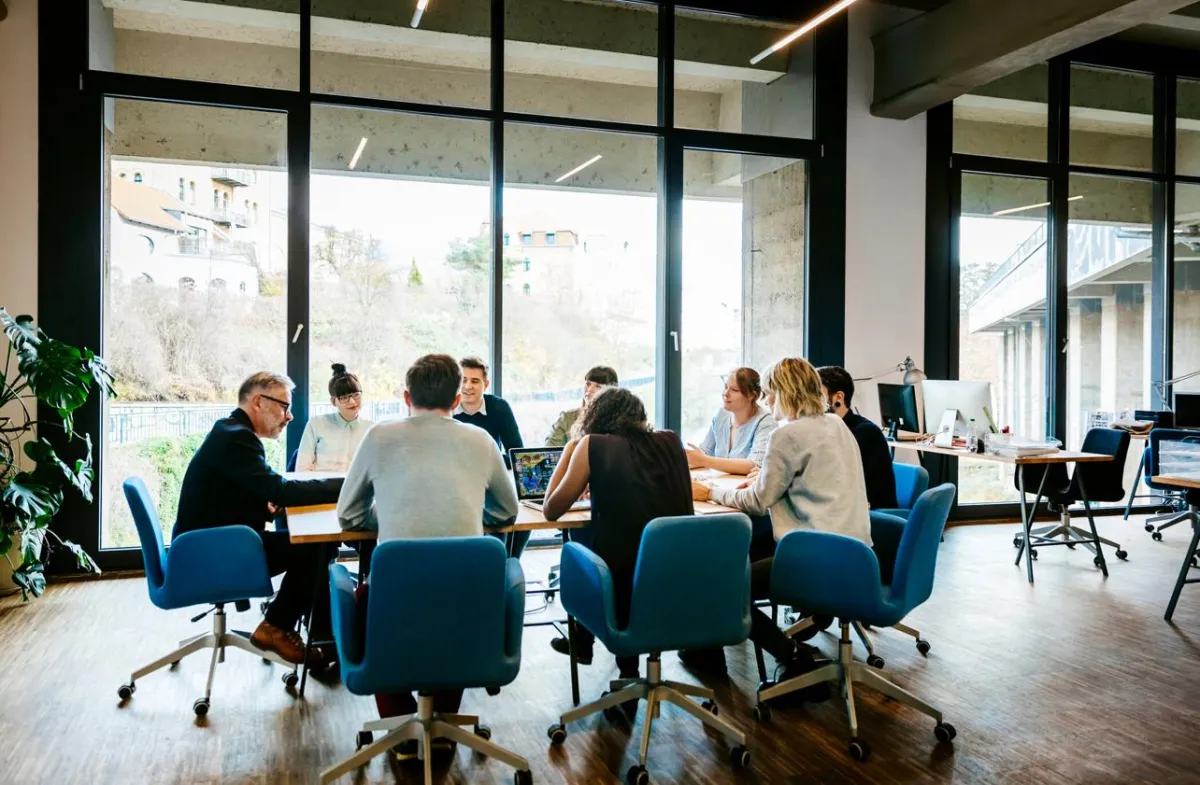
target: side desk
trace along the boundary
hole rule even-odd
[[[962,449],[940,447],[926,442],[894,441],[889,444],[895,448],[962,459],[1007,464],[1015,468],[1024,466],[1075,463],[1111,462],[1113,458],[1107,455],[1060,450],[1054,453],[1022,457],[1011,457],[985,453],[977,453]],[[1016,471],[1020,499],[1021,521],[1025,546],[1018,553],[1015,564],[1019,564],[1024,555],[1028,582],[1033,583],[1033,547],[1073,544],[1075,540],[1060,540],[1031,534],[1032,521],[1043,496],[1045,473],[1037,490],[1033,506],[1027,505],[1027,493],[1024,484],[1024,472]],[[1094,524],[1083,481],[1081,476],[1079,484],[1089,522],[1094,530]],[[1100,557],[1099,564],[1104,575],[1108,575],[1105,561]]]
[[[1189,571],[1193,565],[1197,548],[1200,544],[1200,519],[1197,515],[1197,510],[1196,506],[1189,506],[1189,512],[1193,529],[1193,535],[1188,549],[1185,553],[1182,565],[1170,600],[1164,618],[1170,623],[1184,584],[1200,583],[1200,578],[1188,578]],[[1185,490],[1200,490],[1200,476],[1156,476],[1151,478],[1152,482]]]

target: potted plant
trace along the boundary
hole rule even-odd
[[[70,551],[83,571],[100,572],[94,561],[79,545],[59,537],[50,527],[70,486],[91,503],[94,474],[90,436],[75,433],[72,414],[86,402],[93,388],[112,397],[112,377],[103,359],[86,349],[80,349],[48,337],[27,314],[14,317],[0,307],[0,325],[9,341],[0,381],[0,557],[0,582],[11,569],[11,581],[27,601],[29,595],[40,596],[45,588],[43,556],[60,547]],[[59,429],[65,434],[65,445],[84,454],[69,463],[60,458],[45,436],[48,429]],[[37,420],[37,403],[50,407],[58,416],[53,420]],[[26,463],[19,459],[18,448],[22,445]],[[35,429],[41,429],[41,438],[36,438]]]

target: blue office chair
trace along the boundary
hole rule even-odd
[[[675,704],[711,728],[736,741],[729,756],[736,767],[749,767],[750,758],[744,734],[719,716],[712,690],[661,679],[660,654],[664,651],[721,647],[745,642],[750,633],[749,548],[752,524],[744,514],[739,514],[669,517],[652,520],[644,530],[637,560],[628,626],[617,628],[611,573],[603,559],[575,541],[564,546],[561,559],[561,596],[565,611],[605,644],[614,656],[638,656],[648,653],[647,678],[615,680],[601,700],[565,712],[547,733],[555,746],[566,740],[565,724],[634,700],[647,700],[638,763],[625,774],[629,785],[645,785],[650,781],[646,767],[652,724],[663,701]],[[703,699],[697,704],[687,696]]]
[[[1136,499],[1151,499],[1161,502],[1160,509],[1167,509],[1165,513],[1152,516],[1146,519],[1144,523],[1146,531],[1153,534],[1156,530],[1155,524],[1161,521],[1176,519],[1178,515],[1188,509],[1182,493],[1177,489],[1157,484],[1151,481],[1155,474],[1152,461],[1152,450],[1149,444],[1143,449],[1133,484],[1126,504],[1123,520],[1129,520]],[[1141,484],[1146,484],[1151,493],[1138,493]]]
[[[926,600],[932,592],[939,543],[955,494],[955,486],[945,483],[921,495],[905,525],[890,586],[881,582],[879,561],[871,548],[855,538],[827,532],[800,530],[789,533],[779,541],[771,576],[771,598],[781,604],[791,604],[838,618],[840,625],[839,661],[781,683],[761,685],[754,714],[761,722],[770,719],[769,700],[827,681],[840,682],[847,707],[851,737],[849,752],[854,759],[865,760],[871,752],[867,741],[859,739],[854,700],[854,684],[858,681],[901,703],[921,711],[936,720],[935,735],[940,742],[952,741],[957,731],[943,720],[941,712],[882,676],[877,670],[853,659],[850,629],[854,621],[880,627],[895,625]]]
[[[274,653],[260,649],[251,643],[249,633],[237,630],[227,631],[224,605],[234,601],[242,611],[249,608],[249,598],[271,596],[272,587],[261,538],[248,526],[226,526],[187,532],[174,538],[169,549],[164,548],[159,518],[144,481],[139,477],[131,477],[124,482],[123,489],[139,535],[151,602],[160,609],[169,610],[201,604],[212,604],[213,608],[193,618],[193,623],[212,612],[213,626],[211,633],[194,636],[181,642],[179,648],[152,663],[133,672],[129,681],[117,690],[122,702],[133,697],[138,679],[169,665],[177,665],[183,658],[207,648],[213,650],[204,696],[193,703],[193,710],[198,717],[208,714],[216,664],[223,662],[226,648],[240,649],[289,668],[284,675],[284,684],[291,688],[297,681],[295,666]]]
[[[930,481],[928,471],[919,465],[893,462],[898,508],[890,509],[884,509],[877,511],[906,519],[917,499],[928,489]]]
[[[1200,439],[1194,430],[1155,428],[1149,434],[1149,445],[1146,451],[1145,480],[1147,486],[1163,495],[1172,497],[1172,506],[1176,508],[1165,514],[1152,517],[1145,521],[1145,529],[1157,541],[1162,541],[1164,530],[1184,521],[1194,521],[1194,516],[1189,504],[1189,496],[1170,486],[1162,486],[1151,482],[1150,478],[1162,474],[1162,443],[1169,442],[1199,443]],[[1160,520],[1165,522],[1155,526]]]
[[[396,717],[367,722],[358,736],[359,751],[319,775],[322,785],[331,782],[406,740],[418,740],[426,785],[432,782],[430,751],[433,739],[446,738],[517,768],[516,785],[533,782],[527,760],[490,742],[490,732],[475,716],[435,714],[431,692],[507,685],[517,677],[520,667],[525,598],[524,576],[519,561],[507,557],[503,543],[490,536],[386,541],[378,545],[373,554],[366,614],[365,638],[360,640],[354,582],[348,570],[338,563],[330,566],[332,621],[344,686],[355,695],[418,691],[418,714],[413,717]],[[372,731],[386,731],[383,737],[375,741]],[[473,733],[460,728],[473,725]]]

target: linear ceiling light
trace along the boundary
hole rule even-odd
[[[555,180],[555,183],[560,183],[578,173],[584,169],[602,159],[602,155],[598,154],[597,155],[561,176]]]
[[[410,24],[412,28],[417,28],[421,20],[422,16],[428,5],[429,0],[418,0],[415,11]]]
[[[781,49],[785,47],[853,4],[857,0],[842,0],[826,10],[750,60],[750,65],[755,65]]]
[[[1050,206],[1052,202],[1042,202],[1023,206],[996,211],[991,215],[994,217],[1002,216],[1044,207]],[[1084,195],[1078,195],[1067,198],[1067,202],[1082,200]]]
[[[349,169],[353,170],[357,166],[368,140],[368,137],[362,137],[360,142],[349,164]]]

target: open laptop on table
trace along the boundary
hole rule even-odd
[[[563,448],[510,448],[509,456],[519,501],[522,505],[541,512],[551,477],[563,454]],[[590,500],[577,500],[569,510],[583,510],[590,509]]]

